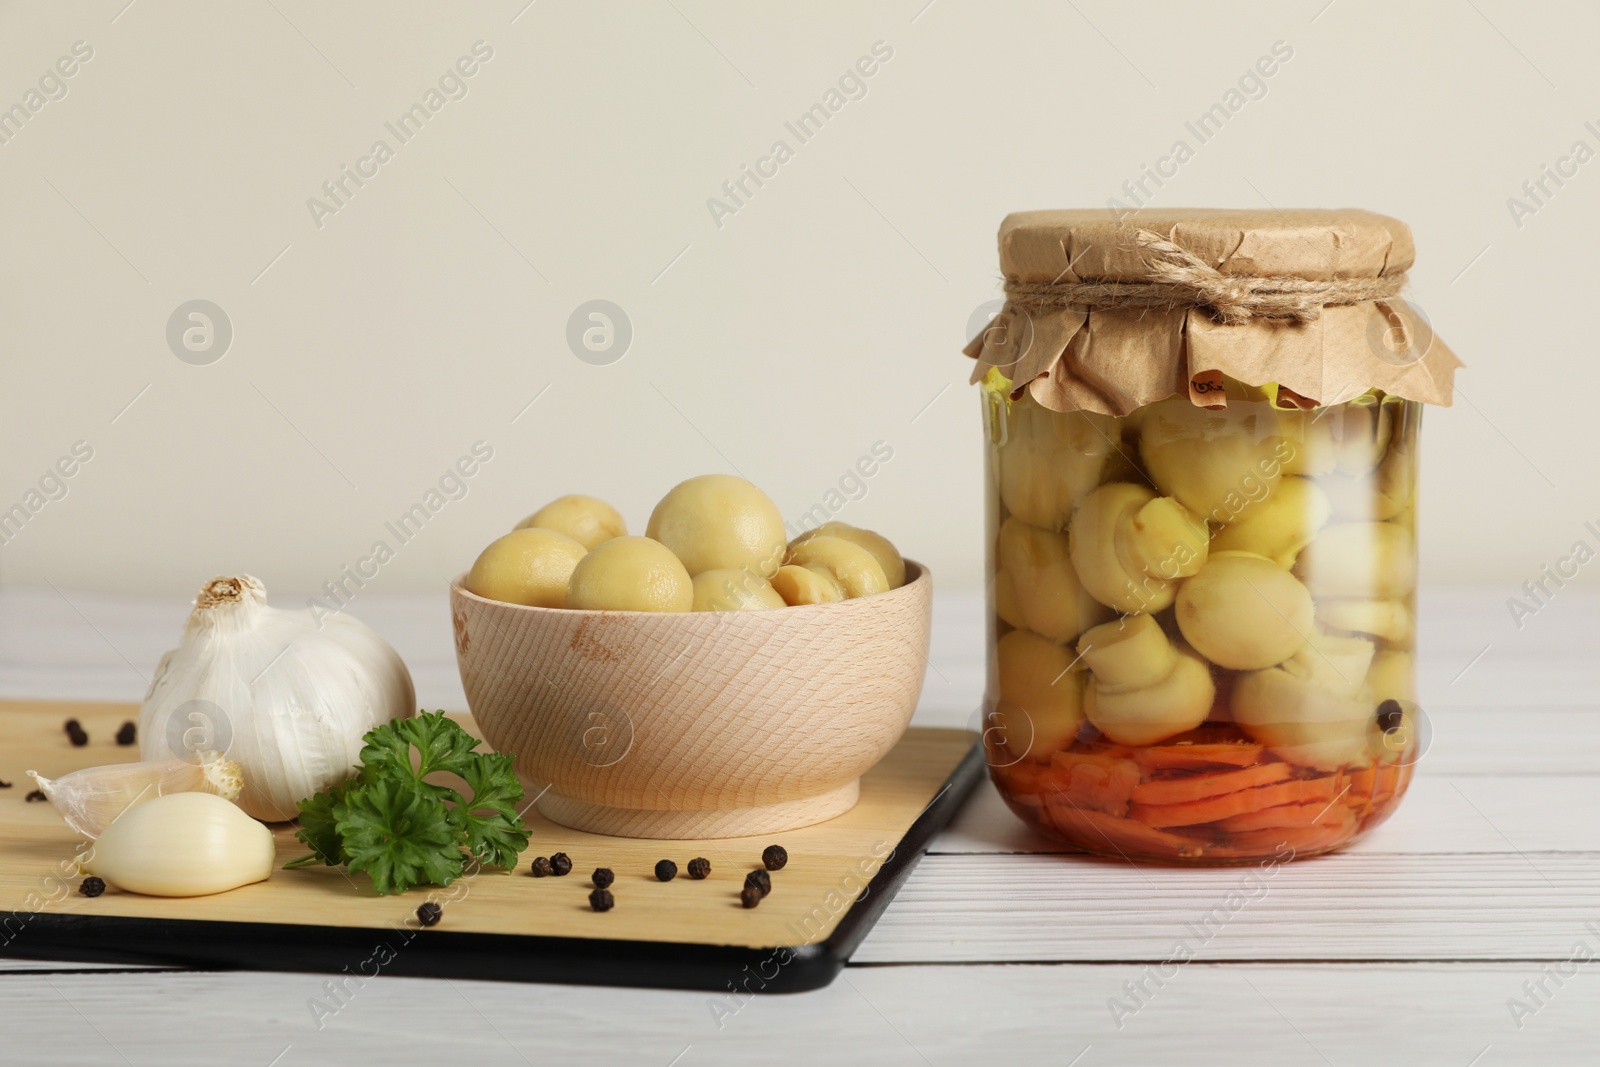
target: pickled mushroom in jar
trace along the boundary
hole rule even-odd
[[[1004,606],[1000,602],[997,576],[997,610],[1012,611],[1016,626],[1032,630],[1058,642],[1070,642],[1089,627],[1107,619],[1109,611],[1085,591],[1070,558],[1069,537],[1064,534],[1031,526],[1013,516],[1002,524],[998,541],[998,562],[1006,584]]]
[[[1176,599],[1176,619],[1184,637],[1196,651],[1218,666],[1239,670],[1256,670],[1281,664],[1305,644],[1313,623],[1314,609],[1311,594],[1295,576],[1266,557],[1242,551],[1213,552],[1199,572],[1183,583]]]
[[[1075,657],[1071,649],[1026,630],[1016,630],[999,639],[996,648],[1000,703],[994,712],[1008,748],[1014,756],[1046,759],[1073,741],[1082,721],[1083,670],[1073,670]]]
[[[997,450],[999,495],[1009,513],[1032,526],[1055,530],[1066,528],[1076,500],[1099,485],[1109,457],[1118,446],[1119,432],[1112,417],[1086,412],[1057,413],[1042,407],[1026,396],[1008,406],[1004,441]]]
[[[1415,666],[1411,655],[1406,651],[1384,650],[1374,655],[1365,680],[1365,687],[1375,701],[1380,703],[1390,699],[1411,702],[1416,701]]]
[[[991,599],[997,616],[1004,624],[1016,629],[1024,629],[1028,628],[1016,596],[1015,585],[1009,573],[1002,568],[996,571],[992,578]]]
[[[1375,475],[1369,476],[1338,474],[1323,479],[1320,484],[1331,502],[1332,513],[1343,520],[1362,520],[1383,521],[1394,520],[1413,505],[1415,493],[1416,457],[1414,449],[1397,437],[1377,467]]]
[[[1285,670],[1315,686],[1340,696],[1353,697],[1359,696],[1367,682],[1367,675],[1376,653],[1374,642],[1360,636],[1343,635],[1317,627],[1298,651],[1281,664]]]
[[[1289,762],[1328,772],[1347,765],[1360,766],[1371,761],[1367,732],[1374,715],[1374,706],[1358,696],[1342,695],[1282,666],[1241,674],[1233,688],[1231,700],[1232,718],[1246,733]]]
[[[1162,494],[1175,498],[1198,516],[1223,525],[1244,512],[1251,500],[1269,496],[1284,473],[1284,462],[1296,453],[1294,447],[1280,432],[1276,412],[1265,402],[1232,404],[1221,410],[1198,408],[1184,396],[1175,396],[1152,406],[1141,423],[1140,450],[1147,472]]]
[[[1236,517],[1211,537],[1212,553],[1237,550],[1267,557],[1281,567],[1290,567],[1300,552],[1328,521],[1333,509],[1327,495],[1317,482],[1304,477],[1286,475],[1261,501],[1248,503]]]
[[[1189,648],[1173,645],[1151,615],[1132,615],[1091,628],[1079,640],[1078,651],[1091,672],[1084,697],[1084,714],[1109,739],[1127,745],[1150,745],[1201,725],[1211,708],[1216,690],[1206,663]]]
[[[1413,613],[1404,600],[1324,599],[1316,601],[1315,612],[1318,620],[1330,628],[1382,638],[1388,647],[1406,649],[1411,647],[1415,638],[1415,622]]]
[[[1159,497],[1145,486],[1128,483],[1107,483],[1086,495],[1074,511],[1068,535],[1070,560],[1083,587],[1100,603],[1122,612],[1158,612],[1170,606],[1177,594],[1178,580],[1196,573],[1204,564],[1210,547],[1206,523],[1173,498]]]
[[[1302,552],[1295,563],[1294,572],[1317,597],[1347,597],[1388,600],[1407,595],[1415,588],[1416,564],[1413,533],[1406,528],[1390,522],[1350,522],[1330,525],[1322,530]]]

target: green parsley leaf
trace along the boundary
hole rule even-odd
[[[365,734],[359,776],[300,802],[300,826],[296,836],[314,851],[285,865],[299,868],[320,860],[367,873],[380,894],[397,893],[421,884],[447,885],[462,875],[468,855],[479,863],[511,869],[531,837],[517,810],[524,794],[508,755],[476,752],[478,741],[440,711],[384,723]],[[427,774],[451,773],[465,782],[472,795],[469,800],[454,788],[425,781]]]
[[[472,801],[460,803],[451,810],[452,819],[463,834],[467,848],[481,863],[509,869],[515,866],[518,857],[528,846],[530,834],[517,813],[517,804],[524,794],[515,774],[510,756],[502,754],[479,754],[471,766],[463,768],[461,774],[472,791]]]
[[[462,774],[463,769],[472,765],[478,741],[442,712],[420,714],[412,718],[397,720],[374,729],[366,735],[361,756],[364,776],[377,775],[405,776],[420,781],[428,775],[439,772]],[[411,750],[414,746],[420,758],[419,766],[412,768]]]
[[[459,846],[460,834],[444,805],[412,782],[388,778],[373,782],[363,782],[350,789],[333,808],[341,835],[346,866],[352,873],[366,871],[379,894],[397,893],[421,884],[448,885],[462,874],[463,860]]]
[[[349,783],[341,783],[300,803],[299,829],[295,836],[313,850],[310,855],[291,862],[298,866],[304,866],[319,860],[330,866],[342,863],[342,841],[334,814],[334,808],[343,795]]]

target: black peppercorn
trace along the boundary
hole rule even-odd
[[[83,747],[89,743],[89,736],[78,723],[77,720],[69,720],[67,727],[67,733],[71,744],[75,747]]]
[[[765,896],[757,886],[748,884],[741,889],[740,900],[744,908],[748,909],[756,907]]]
[[[572,869],[572,862],[569,856],[563,852],[559,852],[552,855],[549,860],[551,869],[551,874],[559,877],[568,875]]]
[[[769,871],[777,871],[785,867],[788,861],[788,855],[786,850],[783,846],[774,844],[767,847],[762,854],[762,861],[765,868]]]
[[[596,888],[588,895],[592,910],[599,912],[609,911],[614,905],[614,896],[607,888]]]
[[[8,789],[13,787],[13,783],[9,781],[0,780],[0,789]]]
[[[133,721],[125,721],[115,734],[115,743],[120,746],[131,746],[137,742],[137,727]]]
[[[91,876],[82,880],[78,890],[81,895],[91,898],[100,896],[106,890],[106,883],[99,877]]]
[[[1376,717],[1377,724],[1386,734],[1402,726],[1404,719],[1404,712],[1399,702],[1394,699],[1386,699],[1377,706]]]
[[[754,887],[764,896],[771,892],[772,886],[770,876],[765,870],[757,869],[748,873],[745,880],[746,887]]]
[[[83,732],[83,728],[80,722],[75,718],[69,718],[63,722],[63,730],[69,735],[79,732]]]
[[[534,877],[539,878],[545,877],[551,875],[553,871],[551,860],[547,857],[539,856],[532,861],[531,868],[531,872]]]
[[[666,882],[675,878],[678,870],[676,863],[669,859],[661,859],[655,866],[655,876],[659,881]]]
[[[30,803],[35,802],[42,802],[48,799],[41,790],[35,789],[26,794],[25,801]]]
[[[595,870],[591,877],[592,883],[599,889],[607,889],[614,881],[614,873],[611,869],[602,867]]]
[[[692,879],[699,880],[706,878],[710,872],[711,867],[708,858],[698,857],[690,860],[687,866],[687,872]]]
[[[416,917],[420,925],[424,927],[431,927],[437,924],[442,918],[442,908],[437,902],[429,901],[419,906],[416,912]]]

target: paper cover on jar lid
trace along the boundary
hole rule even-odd
[[[964,350],[978,361],[974,383],[994,367],[1046,408],[1121,415],[1180,392],[1203,406],[1225,406],[1222,376],[1256,387],[1275,383],[1303,406],[1344,402],[1373,388],[1410,400],[1449,406],[1454,372],[1461,364],[1419,312],[1397,296],[1415,256],[1409,227],[1397,220],[1362,210],[1293,210],[1277,212],[1187,209],[1119,214],[1092,209],[1021,212],[1006,217],[999,232],[1000,259],[1008,296],[1003,312]]]

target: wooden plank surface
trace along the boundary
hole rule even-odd
[[[414,908],[424,899],[438,899],[446,909],[440,931],[741,946],[757,948],[809,944],[825,940],[971,747],[973,738],[961,730],[914,729],[862,781],[861,801],[846,814],[819,825],[762,837],[691,841],[644,841],[589,834],[555,825],[530,808],[524,815],[533,836],[524,859],[566,851],[574,863],[571,876],[534,879],[527,871],[478,873],[445,888],[378,898],[367,881],[326,866],[274,871],[271,880],[213,896],[173,899],[110,891],[94,900],[61,890],[61,873],[83,841],[48,804],[24,802],[23,770],[32,768],[52,778],[78,767],[133,759],[137,751],[109,743],[119,723],[137,715],[133,706],[0,701],[0,777],[19,782],[0,794],[0,910],[75,915],[415,930]],[[788,866],[772,875],[775,890],[755,909],[744,909],[737,898],[747,872],[760,867],[761,850],[772,842],[782,844],[790,854]],[[604,914],[592,912],[587,900],[596,866],[614,870],[616,907]],[[653,873],[657,860],[671,857],[682,870],[697,855],[711,859],[711,875],[699,882],[682,875],[664,884]],[[307,852],[288,825],[276,829],[279,865]],[[89,746],[73,747],[61,728],[67,717],[77,718],[91,737]]]
[[[1600,920],[1600,803],[1600,595],[1574,586],[1517,630],[1499,588],[1423,590],[1421,694],[1436,731],[1409,795],[1390,822],[1345,853],[1286,870],[1266,897],[1241,909],[1147,1005],[1117,1028],[1106,1005],[1168,949],[1172,934],[1225,899],[1229,872],[1202,872],[1181,882],[1072,855],[1021,827],[985,785],[935,844],[841,978],[825,991],[748,1001],[727,1017],[704,994],[396,979],[370,982],[318,1030],[307,1005],[323,978],[299,974],[31,973],[0,976],[8,1014],[0,1060],[97,1063],[210,1063],[212,1047],[190,1037],[226,1038],[240,1062],[292,1064],[380,1056],[518,1064],[558,1058],[556,1050],[659,1064],[863,1059],[889,1064],[962,1063],[999,1054],[1060,1064],[1143,1062],[1226,1063],[1592,1063],[1600,990],[1587,963],[1556,985],[1579,938],[1600,951],[1585,924]],[[181,625],[184,605],[71,595],[80,614],[54,594],[0,590],[0,694],[137,700],[145,671]],[[982,682],[981,607],[973,598],[937,598],[931,664],[918,724],[960,726],[970,722]],[[434,598],[372,598],[364,610],[410,662],[425,706],[457,706],[447,623]],[[1524,982],[1546,988],[1543,1007],[1528,999]],[[1516,1023],[1513,999],[1538,1009]],[[1396,952],[1453,961],[1397,959]],[[61,1034],[82,1034],[63,1051]]]
[[[1142,964],[1102,964],[852,967],[827,989],[781,997],[753,998],[737,1006],[704,993],[393,979],[352,987],[334,1014],[313,1011],[329,998],[320,976],[290,974],[221,975],[209,974],[0,976],[0,995],[8,1009],[2,1046],[8,1063],[41,1064],[297,1067],[310,1064],[463,1063],[492,1067],[566,1062],[668,1066],[873,1063],[874,1067],[952,1067],[991,1062],[1065,1065],[1166,1064],[1236,1067],[1240,1064],[1441,1067],[1592,1064],[1600,982],[1586,971],[1560,988],[1518,1026],[1506,1004],[1541,976],[1539,964],[1187,964],[1156,987]],[[1142,982],[1153,992],[1134,1013],[1114,1020],[1109,1001],[1131,1002],[1124,985]]]
[[[1576,939],[1586,935],[1586,924],[1600,922],[1600,853],[1348,855],[1294,862],[1262,873],[1249,868],[1181,869],[1131,866],[1121,861],[1046,855],[928,857],[920,877],[912,879],[854,957],[856,963],[1137,960],[1164,961],[1181,942],[1215,960],[1411,960],[1564,959]],[[1600,925],[1590,936],[1600,953]]]

